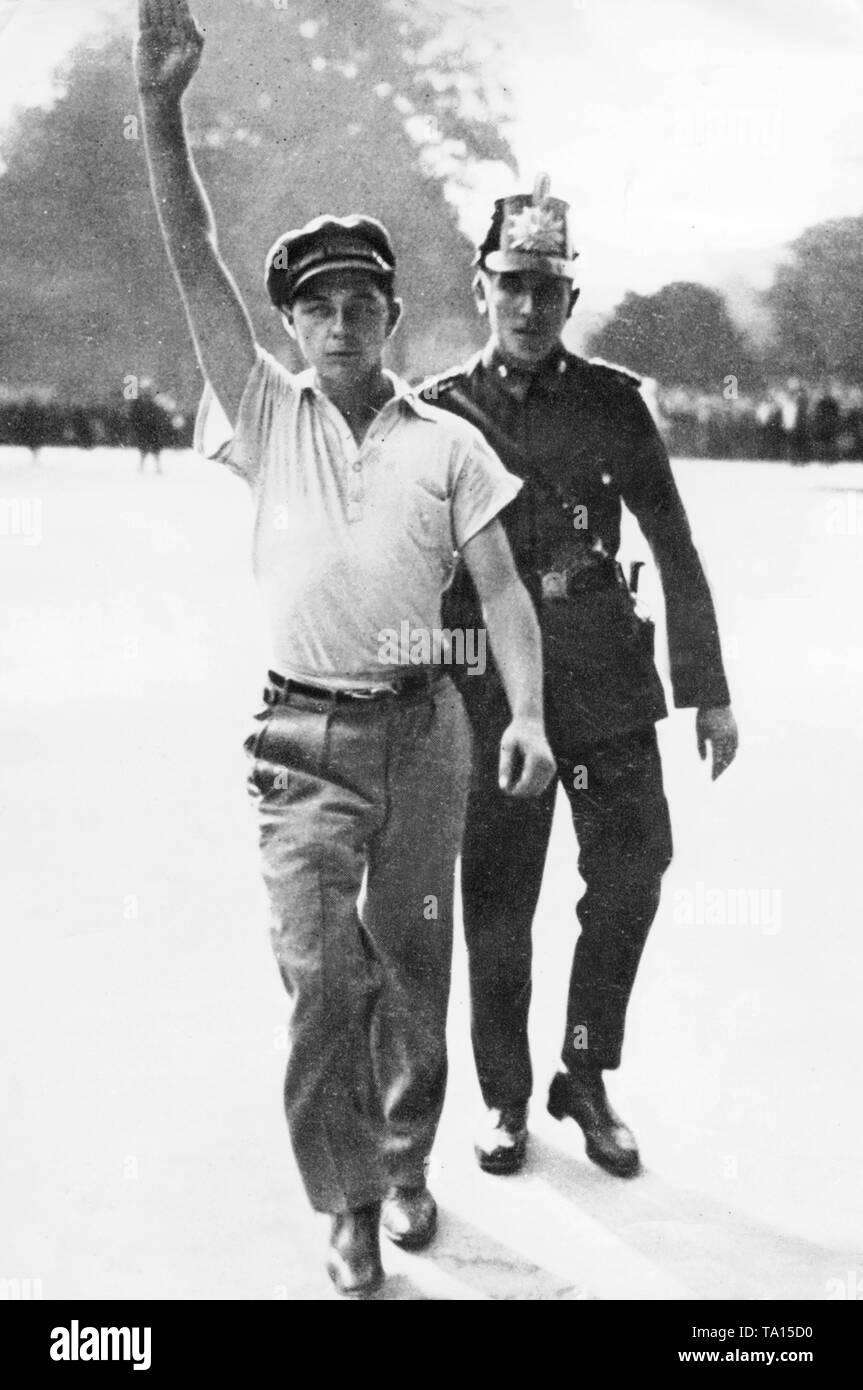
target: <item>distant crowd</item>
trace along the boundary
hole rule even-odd
[[[770,389],[762,398],[705,393],[682,387],[668,388],[646,381],[642,389],[663,433],[671,456],[788,461],[799,464],[811,462],[863,461],[863,387],[849,387],[835,382],[816,388],[795,379]],[[193,419],[183,414],[171,397],[144,380],[135,399],[105,404],[63,403],[43,394],[0,396],[0,444],[28,447],[37,463],[42,448],[61,446],[89,449],[96,447],[123,447],[138,450],[142,468],[148,457],[158,462],[162,451],[192,447]]]
[[[785,384],[771,388],[759,399],[731,394],[731,400],[720,394],[706,394],[684,388],[665,389],[656,386],[652,402],[670,452],[673,456],[740,459],[782,460],[798,464],[813,462],[863,461],[863,388],[835,383],[815,388],[793,378]]]
[[[181,412],[172,398],[145,380],[141,382],[134,399],[103,403],[60,402],[46,393],[0,396],[0,446],[11,445],[30,449],[36,463],[43,448],[62,447],[89,449],[100,447],[132,448],[139,452],[142,467],[147,457],[158,461],[164,450],[191,447],[193,421]]]

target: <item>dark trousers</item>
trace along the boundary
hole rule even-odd
[[[462,701],[448,678],[427,695],[386,702],[340,704],[299,696],[259,715],[259,728],[245,745],[252,758],[250,789],[258,804],[263,872],[271,903],[273,948],[292,1006],[284,1098],[293,1149],[311,1204],[319,1211],[336,1213],[378,1202],[390,1184],[421,1184],[442,1108],[447,1071],[445,1030],[450,979],[455,862],[460,844],[470,764],[470,735]]]
[[[559,780],[568,796],[579,847],[578,867],[586,886],[576,910],[581,927],[571,971],[562,1059],[567,1068],[586,1061],[604,1070],[620,1064],[626,1012],[646,938],[659,904],[661,879],[672,858],[672,839],[655,729],[652,725],[602,741],[573,741],[552,709],[546,709],[547,734],[557,760]],[[482,1095],[489,1108],[525,1102],[533,1089],[528,1040],[528,1017],[531,994],[532,923],[539,895],[553,816],[556,782],[538,799],[518,800],[502,795],[497,786],[498,742],[510,716],[494,680],[475,681],[466,680],[462,687],[474,734],[474,762],[462,854],[462,895],[470,974],[473,1048]]]

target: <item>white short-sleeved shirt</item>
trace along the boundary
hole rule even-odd
[[[521,487],[474,427],[426,403],[389,372],[397,394],[379,412],[359,446],[340,412],[317,387],[314,370],[294,375],[261,347],[245,389],[234,432],[208,384],[196,419],[195,448],[223,462],[251,484],[256,502],[252,562],[270,626],[273,668],[286,677],[344,688],[385,684],[399,669],[381,660],[383,632],[439,632],[441,595],[451,578],[456,552],[511,501]]]

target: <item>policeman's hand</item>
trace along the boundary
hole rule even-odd
[[[179,97],[190,83],[199,65],[204,42],[204,37],[189,10],[188,0],[139,0],[139,32],[135,50],[135,70],[139,91],[143,94],[159,97]]]
[[[738,747],[738,731],[736,722],[730,706],[698,710],[696,718],[696,733],[699,756],[704,760],[707,754],[707,744],[711,744],[712,760],[712,780],[716,780],[732,763],[736,755]]]
[[[556,764],[541,723],[516,719],[508,726],[501,739],[499,766],[499,785],[502,791],[516,797],[528,797],[540,795],[549,784],[556,771]]]

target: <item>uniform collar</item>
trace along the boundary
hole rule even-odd
[[[496,346],[488,342],[480,355],[480,360],[487,373],[507,391],[522,397],[537,387],[547,390],[557,390],[578,361],[568,354],[562,343],[558,343],[550,355],[534,370],[526,370],[507,361]]]

